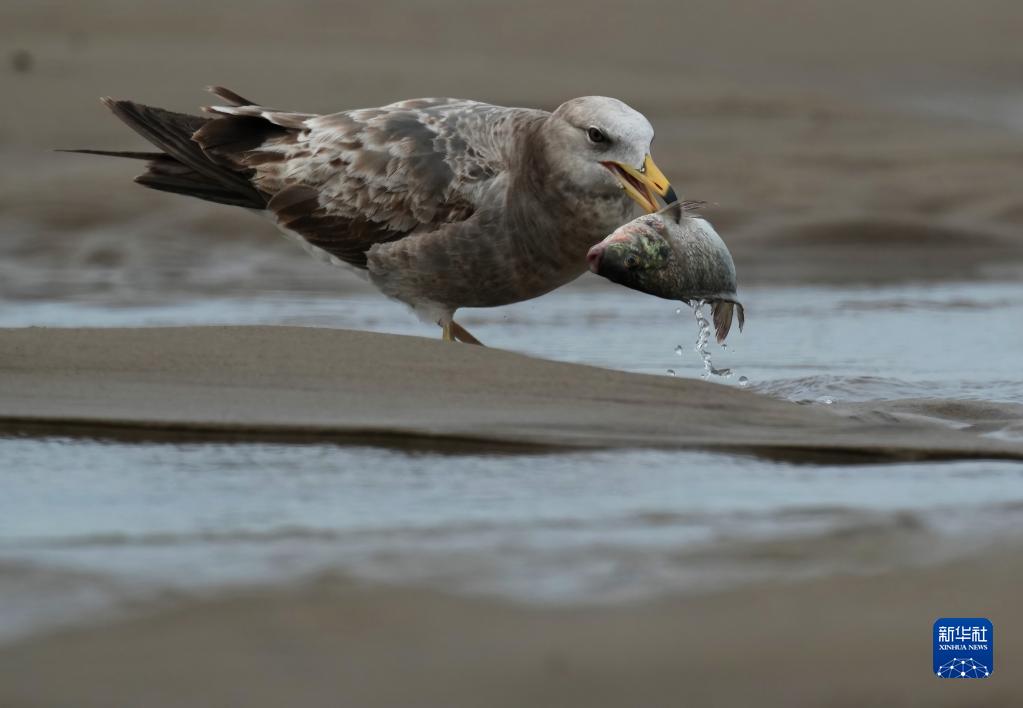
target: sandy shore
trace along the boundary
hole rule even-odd
[[[891,413],[857,412],[841,415],[707,382],[634,374],[530,358],[518,354],[418,338],[338,330],[282,327],[206,327],[129,329],[16,329],[0,331],[0,423],[8,430],[60,433],[113,433],[284,437],[407,445],[692,447],[752,452],[776,457],[878,459],[1023,458],[1023,446],[931,424],[901,420]]]
[[[1018,588],[1023,569],[1019,548],[1003,548],[966,562],[868,577],[840,577],[607,607],[541,609],[481,599],[464,599],[422,590],[369,587],[331,577],[297,588],[248,591],[207,600],[186,601],[139,618],[32,639],[0,650],[0,703],[10,707],[135,705],[157,708],[176,706],[480,706],[672,706],[798,708],[881,706],[1014,707],[1023,702],[1023,688],[1016,663],[1023,653]],[[937,679],[930,671],[931,625],[939,616],[986,615],[996,627],[995,672],[989,680],[957,682]]]

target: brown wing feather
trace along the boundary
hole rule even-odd
[[[494,177],[500,170],[499,160],[482,140],[473,140],[474,132],[486,137],[488,111],[509,110],[472,102],[443,99],[421,99],[383,107],[319,116],[284,112],[248,104],[206,109],[217,116],[196,133],[195,139],[211,157],[234,164],[237,169],[252,170],[252,183],[264,194],[272,195],[268,205],[281,227],[304,238],[308,243],[356,267],[366,268],[367,252],[374,244],[389,242],[469,218],[475,212],[472,185]],[[261,135],[257,126],[268,126]]]
[[[396,240],[404,237],[408,232],[395,231],[361,217],[349,218],[328,212],[320,203],[318,191],[308,186],[294,185],[279,192],[268,202],[268,209],[273,212],[279,225],[283,228],[300,235],[310,244],[356,267],[365,269],[367,265],[366,253],[372,245]]]
[[[317,248],[356,267],[367,268],[367,252],[371,247],[467,220],[475,211],[473,185],[493,178],[504,168],[494,126],[510,131],[509,109],[456,99],[416,99],[382,107],[324,115],[280,111],[260,106],[223,87],[208,88],[229,106],[205,108],[211,117],[187,115],[131,102],[104,99],[104,103],[121,119],[162,151],[157,153],[84,151],[148,161],[147,172],[136,180],[147,187],[221,203],[272,211],[280,226]]]

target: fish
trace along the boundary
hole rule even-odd
[[[590,271],[613,282],[657,297],[684,302],[688,305],[703,302],[711,306],[717,342],[722,344],[730,332],[734,315],[742,332],[745,320],[744,306],[738,300],[736,271],[732,256],[724,242],[709,222],[693,213],[705,202],[679,202],[675,201],[659,211],[641,216],[621,226],[587,252]]]

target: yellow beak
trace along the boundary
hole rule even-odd
[[[653,161],[652,157],[648,153],[645,157],[642,169],[638,170],[630,165],[613,161],[608,161],[601,163],[614,174],[628,195],[649,213],[658,211],[660,207],[654,195],[658,195],[664,198],[666,205],[678,201],[675,193],[668,180]]]

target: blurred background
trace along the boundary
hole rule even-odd
[[[317,2],[168,2],[7,0],[0,11],[0,76],[4,98],[0,111],[0,297],[47,298],[103,293],[128,299],[203,291],[241,293],[281,289],[336,294],[347,276],[317,266],[248,213],[150,192],[129,184],[139,166],[114,160],[51,153],[56,146],[127,149],[144,145],[97,102],[105,94],[188,112],[209,101],[202,87],[219,83],[262,103],[284,109],[329,112],[420,96],[444,95],[551,109],[567,98],[590,94],[617,96],[648,116],[657,131],[654,156],[685,197],[713,202],[708,213],[734,252],[742,284],[994,277],[1015,272],[1023,256],[1018,230],[1023,221],[1023,199],[1018,188],[1023,159],[1018,130],[1023,120],[1022,6],[1012,0],[779,1],[757,3],[692,0],[662,3],[646,0],[602,7],[572,2],[508,3],[448,0],[369,3]]]

